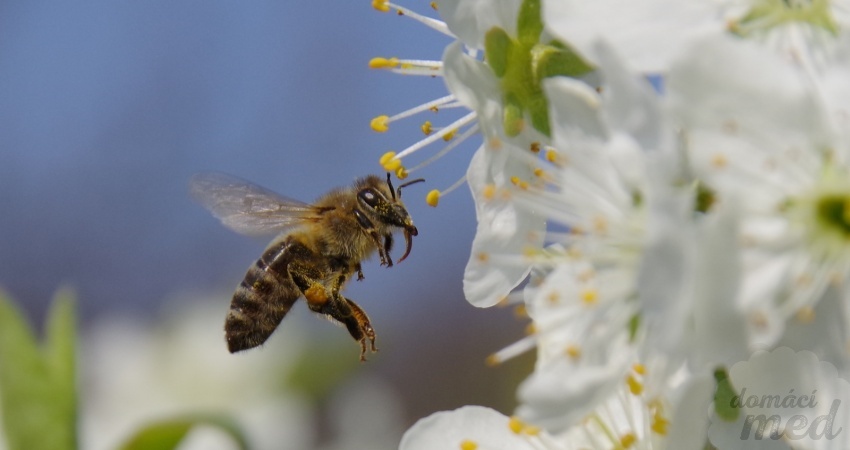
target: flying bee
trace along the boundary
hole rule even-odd
[[[361,262],[377,252],[382,266],[392,267],[393,262],[390,256],[394,231],[402,230],[406,243],[405,252],[397,262],[403,261],[412,249],[412,237],[419,233],[401,200],[401,189],[424,179],[409,181],[394,190],[388,173],[385,181],[374,175],[358,179],[352,186],[333,190],[322,196],[312,205],[282,196],[256,185],[231,176],[218,173],[205,173],[194,176],[190,185],[190,192],[195,199],[231,230],[248,235],[277,234],[260,257],[249,269],[234,294],[225,322],[225,335],[229,351],[233,353],[255,347],[265,342],[297,300],[303,296],[311,310],[343,324],[361,347],[360,360],[364,361],[368,342],[371,352],[377,351],[375,344],[376,335],[367,315],[356,303],[339,293],[356,272],[358,281],[363,279]]]

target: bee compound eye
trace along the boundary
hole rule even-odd
[[[359,196],[366,204],[372,207],[376,206],[378,202],[378,197],[375,192],[370,189],[365,189],[359,192]]]

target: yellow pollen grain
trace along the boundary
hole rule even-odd
[[[322,285],[318,284],[313,284],[304,292],[305,298],[307,302],[313,305],[322,305],[328,302],[328,298],[326,290]]]
[[[370,60],[368,66],[373,69],[386,69],[393,68],[397,67],[399,63],[399,59],[395,57],[388,58],[380,57],[375,57]]]
[[[538,155],[541,149],[541,145],[540,142],[532,142],[530,145],[529,150],[533,153]]]
[[[390,172],[394,172],[400,168],[402,164],[400,159],[395,158],[396,152],[390,151],[384,154],[378,161],[385,170]]]
[[[446,142],[451,141],[449,140],[453,139],[457,132],[457,129],[454,129],[444,135],[442,139]]]
[[[479,445],[475,442],[467,439],[468,440],[463,440],[460,444],[459,448],[462,450],[477,450]]]
[[[511,183],[515,185],[518,185],[520,181],[519,177],[515,176],[511,176],[510,179]]]
[[[396,175],[399,180],[402,180],[408,177],[409,174],[407,170],[403,166],[398,168],[395,172]]]
[[[479,252],[476,256],[479,262],[485,263],[489,261],[489,253],[483,252]]]
[[[622,448],[629,448],[633,446],[637,441],[637,437],[632,433],[627,433],[620,437],[620,444]]]
[[[544,176],[546,172],[541,168],[535,168],[533,172],[533,174],[537,177],[542,177]]]
[[[402,63],[400,66],[401,69],[410,69],[414,67],[414,65],[410,63]]]
[[[398,16],[403,16],[404,14],[404,12],[400,10],[397,10],[396,12]]]
[[[426,135],[430,135],[433,131],[432,127],[432,123],[429,121],[425,121],[421,126],[420,128],[422,132]]]
[[[810,306],[805,306],[796,311],[795,317],[797,321],[803,324],[807,325],[813,323],[816,317],[814,309]]]
[[[560,300],[560,295],[557,291],[553,291],[548,294],[547,299],[549,303],[554,304],[559,302]]]
[[[429,110],[435,113],[439,112],[439,107],[437,106],[432,106]]]
[[[724,168],[728,164],[728,160],[725,155],[721,153],[718,153],[713,156],[711,163],[714,167],[720,169]]]
[[[498,365],[502,362],[498,355],[494,354],[490,354],[485,360],[485,364],[490,367],[493,367]]]
[[[429,192],[426,196],[426,203],[430,206],[435,207],[438,205],[441,194],[439,190],[434,189]]]
[[[430,7],[436,11],[437,9],[438,11],[438,6],[436,2],[434,1],[433,1],[429,3]]]
[[[629,375],[626,380],[628,386],[630,391],[634,395],[640,395],[643,391],[643,384],[639,381],[633,376]]]
[[[388,131],[389,117],[386,115],[382,115],[374,118],[370,121],[370,126],[372,130],[378,132],[383,133]]]
[[[553,164],[558,162],[558,152],[552,149],[550,149],[546,151],[545,156],[546,160]]]
[[[486,184],[488,185],[485,185],[482,191],[482,195],[485,200],[492,200],[495,194],[496,190],[496,189],[495,185],[491,184]]]
[[[581,348],[575,345],[571,344],[566,347],[564,351],[567,356],[574,360],[576,360],[581,357],[582,351],[581,353]]]
[[[632,367],[632,370],[636,373],[640,375],[645,375],[646,373],[646,368],[643,364],[639,363],[635,363]]]
[[[521,433],[524,428],[525,428],[525,424],[516,416],[512,416],[509,420],[508,425],[511,431],[517,434]]]
[[[581,296],[581,301],[587,305],[591,305],[595,304],[598,300],[598,290],[591,288],[582,291]]]
[[[372,3],[372,7],[377,10],[383,12],[389,12],[390,10],[389,1],[387,0],[373,0]]]
[[[537,329],[534,323],[529,323],[526,328],[525,330],[525,334],[528,335],[532,335],[537,333]]]

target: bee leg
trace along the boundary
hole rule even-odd
[[[362,268],[360,263],[357,263],[354,268],[357,273],[357,281],[360,281],[364,279],[364,274],[363,276]]]
[[[381,261],[381,265],[385,265],[388,267],[392,267],[393,263],[389,255],[384,243],[381,242],[381,238],[375,229],[374,224],[361,212],[355,208],[354,214],[360,225],[363,229],[372,239],[378,249],[379,256]]]

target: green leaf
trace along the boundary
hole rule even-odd
[[[735,422],[738,418],[740,414],[740,407],[736,406],[735,398],[736,394],[729,378],[726,370],[722,368],[717,368],[714,373],[714,377],[716,382],[716,389],[714,399],[714,406],[715,412],[722,420],[730,422]]]
[[[9,450],[71,450],[76,448],[76,427],[75,324],[73,295],[66,291],[61,291],[55,299],[48,318],[43,349],[39,347],[33,331],[17,308],[6,295],[0,292],[0,405],[3,411],[3,424]]]
[[[136,433],[125,443],[121,446],[119,450],[174,450],[195,426],[211,426],[219,429],[229,435],[241,449],[246,450],[250,448],[244,434],[234,421],[225,417],[213,415],[197,414],[155,422],[147,425]]]

